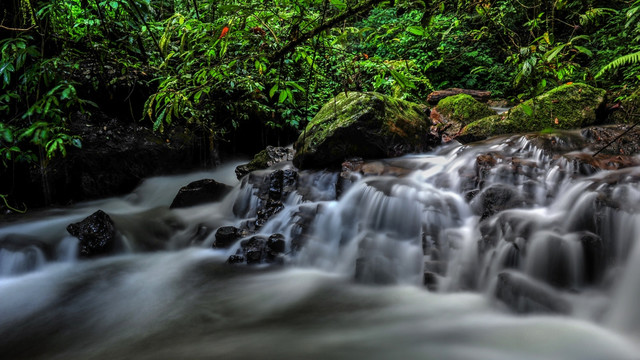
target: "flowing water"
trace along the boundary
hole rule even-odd
[[[301,171],[295,188],[282,199],[283,208],[250,236],[283,234],[287,247],[280,265],[229,265],[226,259],[241,249],[241,240],[228,249],[213,249],[216,228],[229,225],[252,228],[265,200],[254,178],[268,178],[272,169],[247,176],[239,183],[233,175],[234,161],[207,173],[147,179],[130,195],[35,214],[23,221],[0,226],[0,357],[10,359],[201,359],[293,358],[297,359],[408,358],[433,359],[640,359],[640,309],[635,302],[640,293],[640,187],[640,168],[594,171],[579,161],[580,150],[567,147],[565,156],[543,150],[527,137],[511,137],[469,146],[449,145],[430,153],[368,163],[367,175]],[[66,225],[79,221],[99,209],[109,213],[122,237],[121,254],[94,260],[78,260],[78,240],[66,233]],[[221,202],[180,209],[168,209],[179,187],[206,177],[236,186]]]

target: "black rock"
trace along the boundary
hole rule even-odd
[[[585,232],[581,235],[580,239],[583,249],[585,274],[584,275],[587,283],[594,284],[601,280],[604,276],[607,265],[606,260],[606,251],[602,239],[597,235],[590,232]]]
[[[237,255],[232,255],[228,258],[227,263],[232,264],[237,264],[244,263],[245,261],[245,259],[243,255],[241,255],[235,254]]]
[[[496,214],[504,210],[523,206],[526,202],[516,189],[503,185],[495,185],[485,189],[474,198],[471,203],[471,207],[477,214],[481,215],[481,221]]]
[[[171,204],[170,208],[181,208],[219,201],[232,190],[231,186],[218,182],[212,179],[205,179],[193,182],[184,187],[181,188]]]
[[[248,240],[242,241],[241,246],[245,256],[247,264],[256,264],[262,262],[266,255],[266,241],[263,237],[259,236],[254,236]]]
[[[67,230],[72,236],[77,237],[80,241],[79,252],[79,256],[87,258],[110,254],[116,250],[116,245],[118,233],[111,218],[101,210],[99,210],[80,222],[68,225]]]
[[[266,244],[270,252],[275,254],[284,253],[286,248],[286,244],[284,235],[280,234],[272,234],[268,239]]]
[[[236,227],[230,226],[226,226],[219,228],[216,232],[215,237],[215,241],[213,245],[214,248],[228,248],[239,239],[242,237],[242,231]]]
[[[549,286],[526,277],[526,276],[506,271],[499,274],[495,296],[514,311],[520,313],[557,313],[566,314],[571,312],[571,305]]]

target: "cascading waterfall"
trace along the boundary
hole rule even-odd
[[[636,245],[640,232],[640,168],[594,171],[578,160],[581,153],[556,138],[561,154],[545,151],[530,137],[518,136],[466,146],[447,145],[432,153],[372,162],[363,172],[297,172],[279,192],[274,190],[274,170],[294,172],[289,162],[247,176],[238,182],[231,177],[235,162],[213,172],[146,180],[132,195],[34,214],[32,219],[0,226],[0,352],[15,358],[172,358],[251,357],[353,358],[357,353],[372,359],[395,357],[501,359],[639,359],[640,349],[634,345],[640,335],[640,314],[634,299],[640,291],[640,247]],[[99,208],[110,214],[123,239],[122,254],[84,262],[77,258],[78,240],[66,233],[65,226],[82,219]],[[179,187],[208,176],[236,187],[220,202],[170,210],[168,206]],[[232,265],[224,263],[255,238],[268,238],[276,233],[285,241],[283,253],[276,265]],[[217,228],[233,225],[246,231],[230,248],[213,248]],[[43,339],[38,347],[31,346],[35,339]]]

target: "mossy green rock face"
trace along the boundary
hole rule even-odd
[[[574,129],[584,127],[596,123],[604,110],[605,102],[605,90],[592,87],[584,84],[575,83],[561,86],[515,107],[505,113],[480,119],[466,126],[457,138],[461,141],[474,141],[497,135],[539,131],[547,129]]]
[[[495,114],[496,112],[487,105],[476,100],[472,96],[465,94],[459,94],[457,95],[448,97],[439,101],[435,109],[432,110],[431,117],[436,126],[442,129],[448,136],[453,137],[459,133],[463,127],[475,121]]]
[[[338,167],[346,158],[356,157],[369,158],[377,158],[399,156],[407,153],[427,150],[438,144],[439,140],[428,133],[430,122],[424,110],[417,104],[371,92],[367,93],[351,92],[338,95],[323,107],[305,129],[294,145],[296,152],[293,162],[298,168]]]

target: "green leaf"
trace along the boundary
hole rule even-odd
[[[415,35],[419,36],[423,36],[425,35],[425,31],[423,27],[413,25],[415,26],[410,26],[405,30],[408,32]]]
[[[550,51],[546,54],[545,53],[546,61],[550,61],[549,62],[558,55],[559,52],[563,50],[566,45],[567,44],[563,44],[556,47]]]
[[[278,102],[278,103],[282,103],[286,100],[287,96],[287,92],[285,91],[281,91],[279,95]]]
[[[593,56],[593,53],[588,49],[584,47],[580,46],[574,46],[574,48],[582,53],[583,53],[588,56],[591,57]]]
[[[273,97],[275,93],[278,89],[278,84],[276,84],[270,89],[269,93],[269,97],[272,98],[273,98]]]
[[[118,2],[116,1],[110,1],[109,5],[110,3],[110,5],[113,9],[117,9],[118,7]]]
[[[533,116],[533,109],[532,107],[525,104],[522,104],[520,105],[524,112],[529,116]]]

